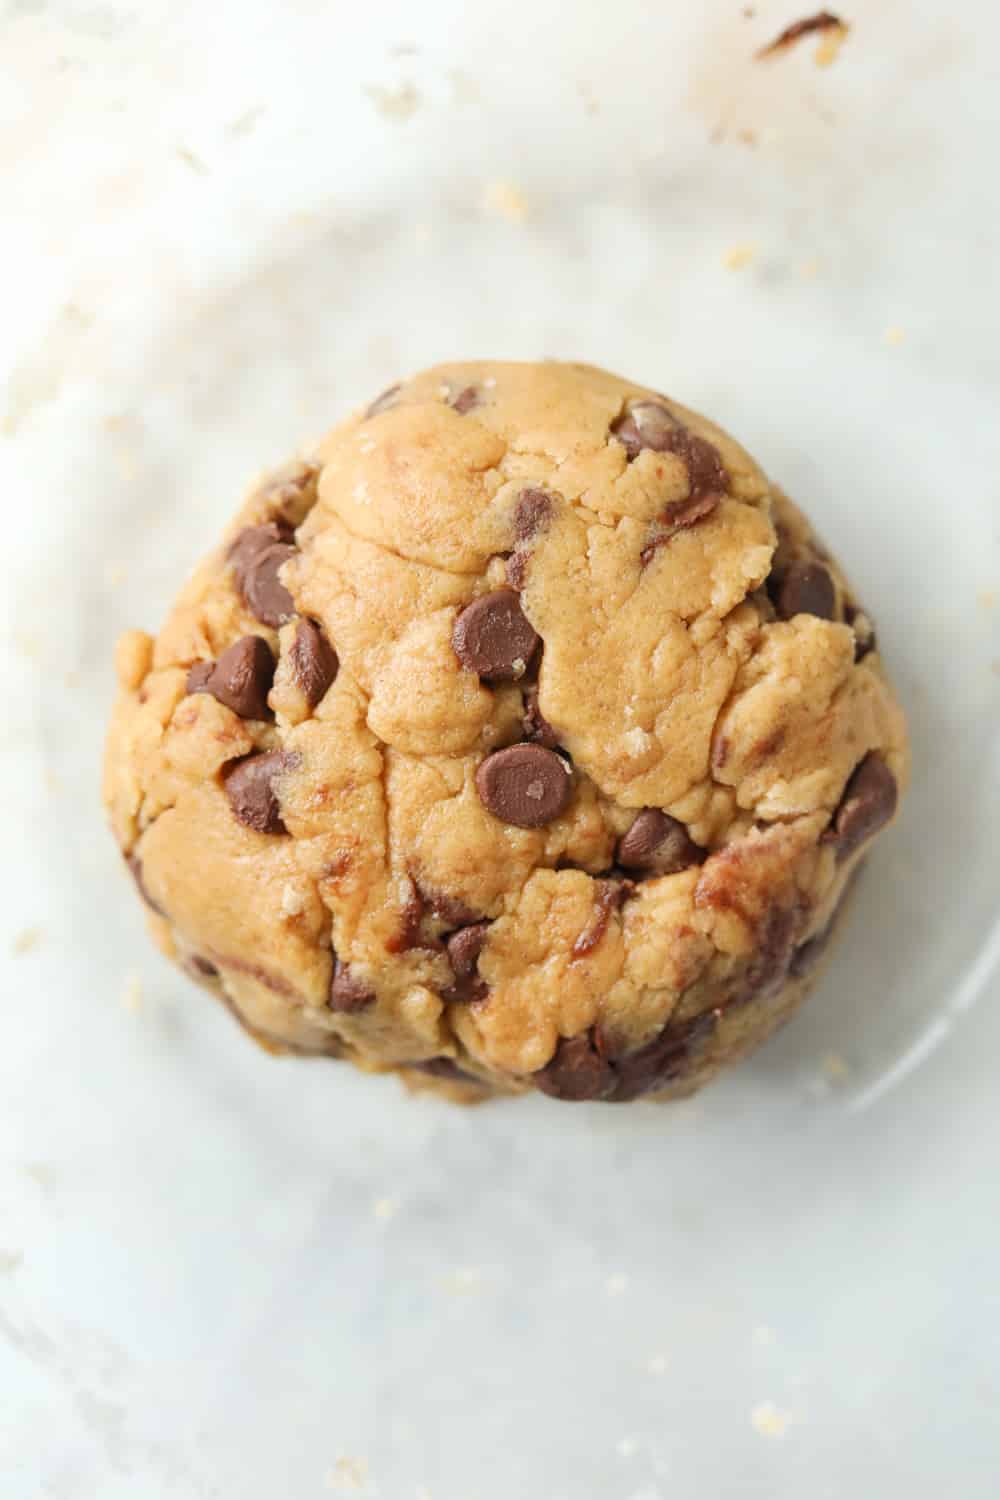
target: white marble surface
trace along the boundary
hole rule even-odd
[[[9,2],[0,6],[3,229],[0,476],[5,533],[0,1128],[0,1493],[15,1500],[230,1500],[350,1492],[392,1500],[683,1500],[997,1493],[1000,950],[1000,519],[996,11],[986,0],[943,9],[929,0],[851,0],[852,33],[833,68],[817,70],[811,44],[765,68],[751,52],[799,12],[762,0],[750,20],[729,0],[330,4]],[[474,354],[591,358],[661,385],[728,424],[818,517],[870,600],[912,716],[918,772],[905,818],[872,860],[833,969],[807,1013],[742,1073],[673,1112],[527,1103],[463,1114],[333,1066],[269,1060],[152,952],[101,821],[96,786],[113,635],[127,624],[151,625],[251,474],[406,368]],[[723,257],[743,244],[755,254],[737,271]]]

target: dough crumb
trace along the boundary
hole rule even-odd
[[[638,1440],[633,1436],[622,1436],[616,1445],[618,1453],[623,1457],[629,1458],[635,1455],[639,1448]]]
[[[600,102],[592,86],[584,80],[577,84],[577,89],[586,113],[592,117],[598,115],[600,111]]]
[[[38,947],[42,939],[42,929],[37,926],[23,928],[14,938],[11,947],[13,956],[18,957],[26,955]]]
[[[851,1069],[843,1057],[836,1053],[831,1052],[825,1055],[821,1065],[826,1079],[832,1084],[841,1084],[850,1076]]]
[[[994,609],[997,604],[998,595],[996,590],[992,589],[984,589],[979,591],[977,599],[980,608],[988,611]]]
[[[727,249],[722,258],[722,263],[726,269],[735,272],[746,268],[753,262],[757,253],[756,246],[749,242],[740,242]]]
[[[133,1014],[137,1014],[143,1007],[143,992],[141,979],[137,971],[131,971],[126,975],[122,995],[122,1002],[126,1010]]]
[[[22,1253],[18,1251],[7,1251],[0,1249],[0,1274],[9,1274],[18,1268],[22,1263],[24,1258]]]
[[[885,330],[883,336],[883,341],[889,346],[898,346],[905,340],[905,333],[904,329],[897,325],[890,325]]]
[[[398,1201],[391,1197],[381,1197],[374,1202],[373,1213],[376,1220],[383,1222],[390,1220],[395,1216],[398,1208]]]
[[[367,1485],[368,1475],[368,1460],[363,1457],[353,1457],[342,1454],[337,1457],[334,1467],[327,1475],[326,1482],[328,1487],[335,1490],[361,1490]]]
[[[811,257],[802,262],[800,268],[800,272],[803,277],[807,279],[815,279],[819,273],[821,268],[821,263],[819,259],[815,257]]]
[[[521,190],[511,182],[499,180],[487,184],[483,193],[483,206],[486,212],[514,224],[522,224],[528,219],[530,210],[528,200]]]
[[[661,1376],[666,1372],[668,1365],[667,1357],[661,1353],[651,1355],[647,1363],[648,1372],[652,1375],[657,1376]]]
[[[606,1285],[606,1291],[609,1297],[615,1297],[623,1295],[627,1288],[628,1284],[628,1279],[623,1273],[616,1273],[607,1278]]]
[[[483,1272],[477,1267],[460,1267],[443,1278],[443,1286],[453,1295],[460,1295],[473,1293],[481,1289],[483,1282]]]
[[[772,1439],[781,1439],[785,1436],[789,1422],[789,1415],[769,1400],[756,1405],[751,1414],[751,1421],[754,1428],[760,1435]]]
[[[383,118],[396,122],[405,122],[420,108],[421,98],[420,93],[410,81],[404,81],[394,87],[379,85],[365,85],[364,90],[378,112]]]
[[[760,1347],[772,1347],[776,1342],[776,1336],[774,1331],[769,1325],[757,1325],[753,1331],[753,1340],[754,1344]]]
[[[849,27],[842,23],[841,25],[831,28],[819,42],[814,55],[814,62],[817,67],[824,68],[831,66],[836,60],[848,36]]]
[[[447,75],[452,89],[452,102],[456,104],[471,104],[479,101],[480,95],[479,85],[475,78],[462,69],[450,69]]]
[[[176,146],[175,151],[178,158],[194,172],[199,175],[209,175],[209,169],[205,163],[196,153],[183,144]]]

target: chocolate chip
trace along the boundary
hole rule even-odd
[[[451,928],[464,927],[477,921],[478,913],[472,910],[459,898],[440,891],[429,891],[421,886],[418,887],[423,906],[430,910],[434,916]]]
[[[614,1054],[599,1023],[581,1035],[561,1041],[551,1062],[532,1076],[536,1086],[552,1097],[567,1101],[598,1100],[616,1103],[630,1101],[662,1088],[688,1073],[711,1041],[723,1012],[715,1008],[681,1021],[670,1020],[651,1041],[635,1051],[619,1056]]]
[[[705,852],[691,840],[683,824],[658,809],[647,808],[640,812],[627,832],[619,841],[616,853],[617,862],[625,868],[657,875],[673,874],[700,863],[705,858]]]
[[[689,528],[712,513],[720,502],[721,496],[716,493],[693,494],[686,499],[668,504],[658,521],[654,523],[653,533],[641,552],[641,560],[644,566],[649,563],[659,548],[668,542],[679,531]]]
[[[328,1009],[339,1013],[352,1014],[367,1008],[375,1001],[375,994],[367,984],[353,973],[348,965],[335,958],[328,999]]]
[[[523,588],[529,553],[528,544],[537,533],[547,528],[552,514],[554,502],[552,495],[542,489],[530,488],[521,492],[513,513],[515,549],[507,564],[507,578],[512,587],[519,590]]]
[[[712,1039],[722,1014],[721,1009],[716,1008],[681,1021],[670,1021],[653,1040],[634,1052],[612,1059],[618,1082],[610,1102],[628,1102],[664,1087],[689,1073]]]
[[[671,432],[665,449],[681,459],[687,468],[690,493],[689,502],[697,497],[713,496],[717,498],[728,491],[728,476],[718,451],[713,444],[681,426]],[[672,508],[678,509],[678,515],[685,502],[675,502],[674,507],[667,507],[667,519]],[[693,525],[693,520],[684,521],[676,520],[674,524]]]
[[[683,461],[688,471],[690,495],[726,493],[728,486],[728,477],[716,447],[681,424],[661,402],[638,402],[610,429],[623,445],[631,463],[645,447],[656,452],[673,454]]]
[[[490,924],[484,921],[463,928],[451,935],[446,942],[447,953],[454,975],[454,983],[444,993],[444,998],[451,1001],[468,1003],[484,999],[489,988],[478,973],[477,967],[480,954],[485,943]]]
[[[453,410],[460,415],[464,415],[479,405],[481,400],[479,390],[474,386],[468,386],[458,393],[450,403]]]
[[[335,681],[339,668],[338,658],[319,626],[310,620],[304,619],[298,622],[290,650],[290,660],[293,677],[310,708],[315,708]]]
[[[551,1097],[565,1101],[581,1102],[605,1099],[612,1095],[618,1083],[616,1072],[599,1045],[599,1035],[592,1030],[573,1037],[560,1039],[552,1059],[546,1066],[532,1075],[536,1087]]]
[[[797,941],[804,923],[804,912],[801,905],[772,906],[757,929],[755,950],[739,979],[738,987],[730,999],[730,1004],[739,1005],[763,999],[779,990],[786,980],[792,961]]]
[[[515,539],[519,542],[530,540],[535,534],[546,526],[551,515],[553,506],[553,497],[547,491],[537,488],[529,488],[521,492],[514,511],[514,529]]]
[[[186,682],[186,693],[191,695],[205,690],[208,682],[212,675],[216,664],[212,661],[195,662],[188,671]]]
[[[282,520],[276,520],[258,526],[244,529],[237,537],[229,550],[228,559],[234,570],[238,584],[242,588],[245,572],[258,556],[275,543],[290,543],[294,533],[290,525]]]
[[[488,681],[511,681],[523,676],[528,662],[537,647],[539,638],[522,611],[517,593],[511,588],[500,588],[476,599],[457,616],[452,633],[453,648],[463,667]]]
[[[369,405],[364,414],[363,420],[369,419],[396,405],[401,388],[401,384],[396,383],[385,390]]]
[[[728,475],[716,447],[679,423],[666,406],[658,402],[637,402],[610,429],[625,448],[629,463],[645,448],[677,456],[687,469],[689,492],[685,499],[668,503],[641,554],[643,565],[648,564],[658,548],[666,543],[676,531],[689,528],[710,515],[717,507],[729,486]]]
[[[496,818],[523,828],[540,828],[560,815],[569,803],[572,791],[572,779],[569,767],[557,754],[540,746],[521,743],[490,754],[480,765],[476,773],[477,790],[484,805]]]
[[[142,861],[137,855],[126,855],[125,861],[143,901],[156,913],[161,916],[165,916],[164,911],[152,897],[144,881]]]
[[[190,954],[187,960],[188,965],[195,974],[204,978],[216,978],[220,974],[217,966],[198,954]]]
[[[831,574],[822,564],[808,561],[799,561],[791,564],[777,580],[773,598],[779,616],[786,621],[802,613],[831,621],[834,617],[836,609],[836,592]]]
[[[553,750],[558,746],[558,740],[554,730],[541,713],[538,700],[538,691],[536,687],[531,687],[524,693],[524,709],[522,724],[525,740]]]
[[[645,447],[656,451],[666,451],[671,434],[681,426],[667,407],[660,402],[641,401],[632,404],[628,409],[611,427],[611,432],[624,447],[629,462],[633,461]]]
[[[254,754],[235,762],[224,774],[225,787],[233,813],[239,822],[258,832],[268,834],[282,834],[287,832],[281,814],[280,803],[273,784],[276,779],[299,763],[297,754],[279,750],[261,754]]]
[[[242,638],[224,651],[208,675],[196,690],[208,693],[243,719],[264,720],[270,716],[267,699],[273,680],[275,668],[274,658],[268,644],[260,636],[250,635]],[[189,674],[187,691],[191,691]]]
[[[267,625],[277,628],[294,614],[295,608],[291,594],[280,581],[279,571],[296,553],[296,548],[290,544],[278,542],[271,545],[256,555],[242,573],[241,589],[245,603],[255,618]]]
[[[645,447],[656,452],[672,453],[683,461],[688,471],[690,497],[711,494],[720,495],[728,491],[728,476],[716,447],[681,424],[663,404],[649,401],[637,403],[610,429],[622,444],[631,463]]]
[[[898,796],[896,780],[882,755],[874,751],[867,754],[850,777],[825,839],[836,843],[838,860],[846,859],[891,819],[896,811]]]
[[[595,911],[593,918],[575,940],[571,952],[575,960],[587,955],[597,947],[606,932],[612,912],[621,908],[626,900],[635,890],[634,882],[627,880],[605,879],[596,882]]]
[[[666,505],[662,514],[662,523],[675,531],[689,528],[712,513],[718,507],[721,497],[718,493],[695,493],[685,500],[672,502]]]

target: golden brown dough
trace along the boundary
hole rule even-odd
[[[728,435],[676,402],[585,365],[481,363],[434,368],[397,387],[335,429],[311,456],[257,485],[222,542],[187,583],[157,639],[129,631],[117,649],[120,691],[106,750],[105,804],[160,943],[270,1048],[329,1054],[467,1099],[537,1088],[560,1099],[622,1099],[689,1092],[762,1041],[797,1006],[856,864],[894,813],[909,770],[904,718],[884,674],[871,621],[802,515]]]

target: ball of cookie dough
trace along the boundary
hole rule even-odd
[[[464,1099],[537,1090],[556,1099],[621,1101],[691,1092],[765,1039],[803,999],[856,867],[894,815],[909,769],[904,719],[883,668],[872,620],[806,519],[729,435],[672,399],[589,366],[553,363],[441,366],[391,388],[336,429],[306,458],[256,485],[225,536],[185,586],[157,638],[133,631],[118,644],[120,694],[107,741],[105,795],[114,831],[159,943],[269,1050],[340,1057]]]

